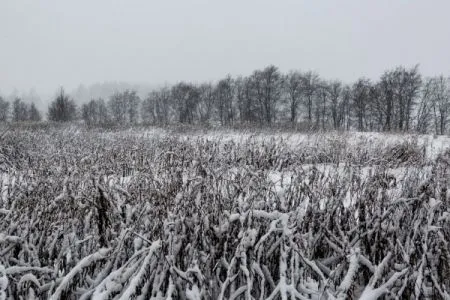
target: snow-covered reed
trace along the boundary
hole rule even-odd
[[[0,299],[229,299],[375,299],[382,297],[389,299],[450,299],[450,154],[445,139],[436,143],[432,137],[391,137],[357,134],[351,135],[324,134],[320,136],[260,134],[254,135],[171,134],[155,130],[153,135],[135,131],[103,133],[45,128],[41,130],[15,130],[2,137],[0,148]]]

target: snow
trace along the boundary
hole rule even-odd
[[[8,286],[8,279],[6,275],[5,267],[1,264],[0,265],[0,300],[6,300],[6,290]]]
[[[432,269],[448,243],[448,224],[450,216],[444,189],[447,183],[443,177],[435,181],[436,159],[450,148],[450,137],[369,133],[347,133],[341,136],[337,133],[310,134],[294,133],[243,133],[232,130],[174,134],[164,130],[152,129],[97,134],[92,136],[102,139],[104,148],[93,151],[75,147],[63,150],[73,168],[67,173],[61,160],[54,167],[55,174],[47,178],[41,192],[51,198],[27,198],[41,182],[30,170],[12,170],[0,174],[0,220],[5,224],[0,235],[0,252],[6,257],[0,266],[0,300],[14,289],[25,295],[41,297],[47,292],[56,300],[69,290],[85,299],[178,299],[205,299],[221,295],[223,299],[251,297],[275,299],[320,299],[327,295],[329,299],[345,299],[349,293],[364,300],[376,299],[406,283],[415,286],[415,293],[429,292],[444,298],[448,291],[439,278],[429,286]],[[425,158],[421,163],[389,161],[389,149],[404,143],[416,144]],[[103,187],[110,206],[107,210],[108,222],[104,233],[109,248],[99,250],[97,196],[99,186]],[[368,236],[372,248],[386,242],[380,252],[387,256],[376,266],[372,249],[368,249],[360,241]],[[428,253],[421,258],[431,267],[409,257],[417,248]],[[138,165],[134,152],[142,150],[149,164]],[[113,155],[117,154],[120,165],[104,157],[94,166],[97,155]],[[73,134],[74,139],[81,139],[87,134],[74,128],[63,134]],[[362,269],[372,276],[369,283],[363,282]],[[43,259],[37,254],[42,244],[47,257]],[[360,222],[360,212],[365,213],[365,222]],[[431,190],[419,194],[422,186]]]
[[[120,298],[120,300],[125,300],[130,299],[133,294],[138,290],[138,285],[143,278],[144,275],[147,271],[148,266],[150,262],[150,259],[152,259],[156,250],[161,247],[161,243],[160,241],[156,241],[154,242],[153,242],[148,251],[148,253],[143,262],[137,274],[133,278],[126,289],[122,294]]]
[[[61,298],[61,293],[66,289],[69,282],[73,279],[76,274],[80,273],[82,269],[88,266],[97,261],[105,258],[111,251],[111,249],[104,248],[82,259],[63,279],[55,291],[49,299],[50,300],[56,300]]]
[[[353,283],[353,281],[359,268],[359,249],[352,249],[351,252],[349,259],[349,267],[347,273],[343,279],[341,283],[337,289],[339,293],[337,299],[345,299],[347,290],[350,288]]]

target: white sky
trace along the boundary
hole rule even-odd
[[[34,88],[40,93],[52,93],[62,85],[69,90],[82,84],[110,81],[157,84],[182,80],[197,81],[215,80],[229,73],[233,75],[247,75],[256,69],[275,63],[283,72],[291,69],[314,70],[327,79],[338,78],[348,82],[363,76],[375,79],[385,70],[400,65],[410,66],[419,63],[423,75],[450,74],[450,0],[403,1],[399,0],[303,0],[282,1],[248,0],[169,0],[165,1],[59,0],[0,0],[0,93],[7,94],[16,89],[24,91]]]

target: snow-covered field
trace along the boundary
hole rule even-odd
[[[181,132],[158,129],[138,129],[110,132],[90,131],[73,127],[65,129],[11,130],[0,141],[0,299],[328,299],[450,299],[450,137],[443,137],[365,133],[330,133],[316,134],[222,131],[195,131]]]

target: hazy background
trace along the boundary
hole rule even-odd
[[[184,80],[198,82],[218,79],[226,75],[244,75],[273,63],[283,72],[291,69],[314,70],[327,79],[338,78],[348,83],[363,75],[376,80],[384,70],[400,65],[411,66],[419,62],[423,76],[442,74],[449,75],[450,67],[450,0],[416,1],[370,0],[330,1],[240,1],[236,0],[218,1],[205,0],[173,1],[116,1],[106,0],[84,1],[40,1],[0,0],[0,94],[5,96],[18,95],[39,99],[45,103],[61,85],[74,96],[83,94],[83,90],[97,90],[99,94],[106,94],[118,87],[133,87],[144,93],[153,86]]]

